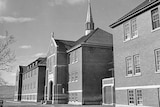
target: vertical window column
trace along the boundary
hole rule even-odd
[[[132,68],[133,70],[132,65],[132,61],[131,57],[127,57],[126,60],[126,64],[127,76],[132,76]]]

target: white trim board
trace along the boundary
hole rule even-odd
[[[77,92],[81,93],[83,91],[81,90],[74,90],[70,91],[67,92],[71,93],[79,93]]]
[[[149,85],[147,86],[139,86],[125,87],[120,87],[114,89],[116,90],[121,90],[134,89],[149,89],[160,88],[160,85]]]

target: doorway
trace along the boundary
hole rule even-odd
[[[53,82],[51,80],[49,83],[49,100],[52,100],[53,92]]]

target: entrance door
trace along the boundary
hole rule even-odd
[[[103,97],[103,104],[112,105],[114,103],[113,100],[113,86],[105,86],[103,89],[103,94],[104,92]]]
[[[52,100],[53,90],[53,82],[51,80],[49,83],[49,100]]]

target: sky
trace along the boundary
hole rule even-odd
[[[57,39],[69,40],[73,40],[73,41],[77,40],[84,35],[85,31],[85,22],[87,14],[87,0],[0,0],[0,39],[4,39],[5,31],[8,31],[10,35],[14,35],[16,42],[10,48],[15,52],[16,56],[16,61],[12,64],[12,68],[11,72],[1,72],[3,78],[11,85],[15,85],[15,77],[18,70],[18,65],[28,65],[39,57],[44,57],[47,53],[49,46],[50,42],[51,32],[54,32],[54,37]],[[95,28],[99,27],[100,28],[108,32],[112,33],[114,31],[108,26],[130,11],[145,0],[91,0],[93,19],[95,24]]]

